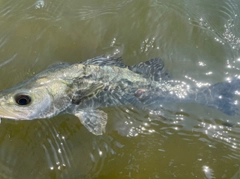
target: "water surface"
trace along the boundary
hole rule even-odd
[[[155,57],[160,57],[165,61],[165,65],[174,79],[183,81],[200,86],[213,84],[239,75],[240,61],[240,19],[240,2],[236,0],[167,0],[80,0],[0,0],[0,76],[1,81],[0,90],[6,89],[43,70],[52,64],[60,62],[76,63],[100,55],[123,56],[124,63],[131,65],[139,63]],[[157,115],[128,106],[103,109],[109,116],[106,133],[102,136],[95,136],[88,132],[75,116],[67,115],[57,116],[50,119],[27,121],[1,120],[0,129],[0,179],[55,179],[68,178],[72,179],[87,178],[105,179],[120,178],[205,178],[209,179],[218,178],[235,179],[240,178],[240,137],[239,116],[230,117],[217,110],[194,104],[181,105],[173,105],[171,110],[163,110]],[[232,125],[222,125],[228,122]]]

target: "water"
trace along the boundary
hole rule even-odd
[[[240,62],[240,20],[240,3],[236,0],[181,0],[171,0],[167,1],[159,0],[140,1],[134,0],[81,0],[51,0],[0,0],[0,68],[1,90],[8,88],[58,62],[67,62],[72,63],[82,61],[102,54],[122,56],[125,64],[132,65],[156,57],[161,57],[174,79],[182,80],[191,84],[204,85],[213,84],[227,79],[239,74]],[[64,115],[45,120],[21,121],[2,119],[0,126],[0,179],[55,179],[121,178],[205,178],[209,179],[220,178],[240,178],[240,137],[239,116],[231,117],[216,110],[193,104],[184,105],[174,105],[170,111],[164,109],[157,115],[128,106],[104,109],[109,116],[106,132],[103,136],[94,136],[86,130],[74,116]],[[232,125],[222,125],[228,122]]]

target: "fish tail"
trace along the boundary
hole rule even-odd
[[[238,102],[236,98],[236,93],[239,89],[240,92],[240,79],[236,78],[235,78],[230,82],[228,82],[228,81],[215,84],[204,90],[204,93],[203,91],[206,100],[204,105],[215,108],[219,110],[228,115],[232,116],[238,114],[238,108],[239,110],[238,103]]]

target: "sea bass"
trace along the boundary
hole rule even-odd
[[[21,120],[27,120],[49,118],[60,114],[67,113],[75,115],[88,130],[96,135],[100,135],[104,132],[107,121],[107,114],[102,110],[97,109],[111,106],[128,105],[132,105],[145,110],[160,110],[165,103],[197,103],[220,110],[229,115],[234,115],[238,108],[234,100],[235,92],[240,89],[240,79],[235,78],[230,82],[223,82],[207,87],[198,88],[190,86],[183,82],[171,80],[170,76],[164,68],[164,63],[159,57],[133,66],[128,66],[123,63],[121,58],[111,58],[100,56],[80,63],[72,64],[63,63],[51,67],[14,87],[0,93],[0,117],[5,118]]]

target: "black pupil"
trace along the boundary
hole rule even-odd
[[[27,105],[31,103],[31,100],[30,96],[21,94],[20,95],[16,95],[15,100],[18,105]]]

